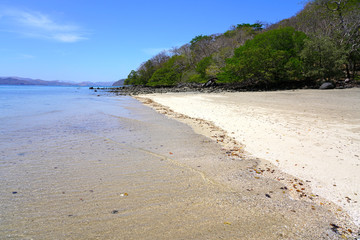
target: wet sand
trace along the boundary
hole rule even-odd
[[[7,239],[342,239],[342,235],[350,237],[350,231],[356,232],[356,227],[336,213],[329,212],[327,206],[294,199],[283,183],[260,174],[262,167],[270,172],[278,170],[270,163],[264,167],[259,159],[241,157],[241,146],[233,143],[231,152],[215,141],[195,132],[189,126],[160,114],[134,100],[130,99],[112,107],[123,107],[127,110],[126,114],[107,113],[99,102],[99,108],[85,108],[63,118],[61,114],[48,125],[25,127],[6,136],[2,135],[1,156],[0,174],[2,183],[0,189],[0,239]],[[208,125],[218,136],[218,141],[228,141],[220,130]]]
[[[176,112],[192,118],[205,120],[224,130],[227,135],[242,144],[247,156],[263,159],[269,161],[283,171],[304,181],[311,188],[311,192],[337,205],[349,214],[358,225],[360,221],[360,159],[359,155],[360,143],[360,89],[323,91],[309,90],[269,92],[207,94],[158,94],[141,96],[163,105]],[[304,192],[301,186],[293,184],[292,180],[287,180],[287,184],[294,196],[304,199]],[[195,123],[189,123],[201,131],[201,125]],[[273,179],[278,179],[282,176],[275,175]],[[320,200],[317,204],[324,204],[324,200]]]

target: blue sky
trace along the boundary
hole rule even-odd
[[[304,5],[303,0],[193,0],[172,1],[166,0],[155,0],[151,1],[139,0],[29,0],[0,0],[0,76],[14,76],[34,78],[46,80],[56,80],[80,82],[85,81],[115,81],[122,78],[126,78],[130,71],[162,50],[182,45],[189,42],[194,37],[201,34],[206,35],[225,32],[232,25],[243,23],[254,23],[258,21],[273,23],[292,16],[302,9]]]

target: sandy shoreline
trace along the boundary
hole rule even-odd
[[[244,145],[244,149],[249,156],[268,160],[284,172],[303,180],[303,182],[311,187],[313,193],[339,206],[351,216],[358,226],[360,222],[360,153],[360,89],[351,89],[347,90],[318,91],[310,90],[269,92],[239,93],[201,94],[181,93],[143,95],[139,98],[148,98],[177,112],[193,118],[206,120],[226,131],[227,135]],[[300,185],[293,184],[292,192],[300,194],[302,198],[306,193]],[[317,203],[323,205],[321,201]]]
[[[33,128],[26,126],[26,117],[22,125],[26,130],[14,130],[3,122],[0,150],[2,184],[0,188],[0,239],[197,239],[262,239],[266,240],[291,239],[354,239],[358,234],[358,228],[347,219],[342,219],[324,206],[319,206],[309,201],[301,201],[291,198],[291,193],[283,183],[263,176],[261,168],[268,168],[270,173],[276,169],[270,165],[262,167],[257,159],[240,159],[241,146],[236,144],[219,129],[204,121],[194,119],[205,133],[211,131],[219,142],[232,146],[230,151],[206,137],[193,131],[188,125],[167,117],[129,97],[89,97],[79,106],[79,100],[67,102],[62,111],[50,116],[46,114],[36,116]]]
[[[108,96],[99,97],[85,93],[71,94],[65,89],[63,93],[54,92],[49,110],[46,114],[1,118],[0,172],[2,183],[0,189],[0,239],[214,239],[262,239],[266,240],[291,239],[355,239],[359,237],[359,229],[343,211],[331,210],[331,205],[309,192],[308,183],[281,171],[274,164],[253,157],[245,158],[243,146],[209,121],[191,118],[171,111],[148,100],[160,113],[132,98]],[[38,99],[27,106],[31,111],[45,108],[37,102],[46,102],[43,97],[31,95],[26,99]],[[183,121],[172,120],[168,115]],[[189,125],[196,126],[195,132]]]

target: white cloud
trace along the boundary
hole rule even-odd
[[[57,34],[53,36],[53,39],[63,42],[76,42],[87,39],[83,37],[76,34],[67,33],[65,34]]]
[[[56,21],[49,16],[45,14],[39,12],[19,10],[20,9],[5,9],[0,12],[0,18],[3,22],[0,26],[10,28],[9,32],[15,32],[22,35],[26,37],[37,38],[50,39],[61,42],[75,42],[87,39],[83,30],[79,26],[72,24],[60,23]]]

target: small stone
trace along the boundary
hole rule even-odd
[[[322,90],[327,89],[334,89],[335,87],[332,83],[328,82],[326,82],[322,84],[319,88],[320,89],[324,89]]]
[[[338,233],[338,229],[340,228],[338,225],[334,224],[330,224],[331,228],[332,231],[336,233]]]

